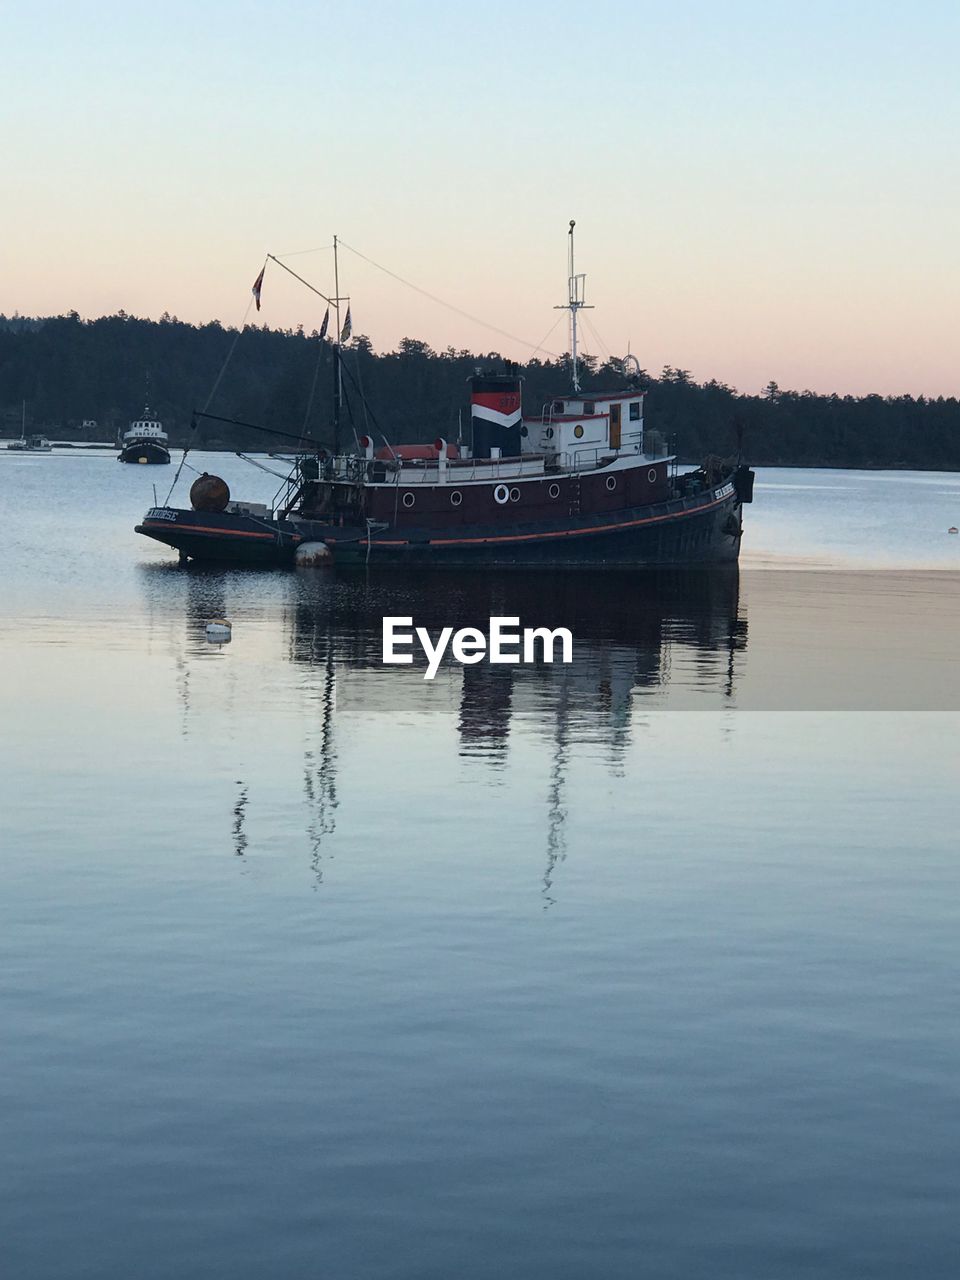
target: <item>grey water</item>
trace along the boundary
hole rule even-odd
[[[960,594],[960,475],[761,470],[739,572],[673,577],[417,579],[369,573],[196,571],[132,530],[174,473],[76,453],[0,459],[0,1275],[31,1280],[119,1277],[670,1277],[955,1276],[960,1188],[960,886],[958,774]],[[409,613],[424,625],[471,625],[495,612],[572,627],[576,659],[570,667],[444,667],[431,683],[422,669],[380,665],[380,618]],[[280,482],[232,457],[190,454],[189,465],[221,472],[240,496],[266,501]],[[210,645],[203,623],[226,615],[234,626],[230,645]]]

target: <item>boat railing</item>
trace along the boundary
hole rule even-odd
[[[667,456],[665,446],[656,452],[613,450],[608,445],[547,453],[535,453],[499,458],[415,459],[371,458],[355,455],[322,458],[302,457],[290,475],[284,480],[273,499],[274,510],[292,510],[309,484],[318,481],[359,485],[370,483],[402,486],[417,485],[456,485],[472,481],[489,481],[495,483],[562,473],[572,473],[603,469],[623,458],[637,457],[652,461]]]
[[[360,479],[382,484],[415,485],[459,484],[472,480],[507,480],[544,474],[546,460],[543,454],[527,454],[520,457],[506,457],[494,459],[448,459],[444,462],[438,459],[403,459],[401,463],[393,459],[375,459],[365,463],[365,470]],[[353,478],[342,473],[330,478],[342,479]]]
[[[641,462],[662,460],[668,456],[666,448],[651,450],[645,448],[639,449],[613,449],[608,445],[593,448],[587,447],[566,451],[559,451],[549,457],[547,469],[553,471],[571,472],[602,469],[621,459],[638,458]]]

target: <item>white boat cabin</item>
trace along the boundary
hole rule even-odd
[[[161,422],[153,417],[149,408],[145,406],[141,419],[131,422],[128,430],[122,438],[125,443],[148,440],[164,445],[168,439]]]
[[[523,452],[542,454],[550,461],[569,466],[583,465],[599,459],[599,455],[643,454],[643,392],[632,390],[619,393],[574,393],[568,398],[553,400],[538,418],[523,419]]]

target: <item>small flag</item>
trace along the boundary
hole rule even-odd
[[[265,263],[252,287],[252,292],[256,305],[257,312],[261,309],[261,291],[265,270]]]
[[[319,333],[320,340],[322,340],[326,337],[329,321],[330,311],[328,306],[323,319]]]
[[[352,323],[350,306],[348,303],[348,307],[340,338],[341,344],[348,341],[352,332]]]

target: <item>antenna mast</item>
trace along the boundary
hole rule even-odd
[[[574,244],[574,236],[575,220],[569,220],[569,261],[568,284],[568,303],[561,307],[553,308],[569,310],[571,315],[571,336],[572,386],[575,393],[580,391],[578,363],[578,338],[577,315],[579,310],[584,308],[591,309],[585,302],[585,274],[577,275],[575,271]]]

